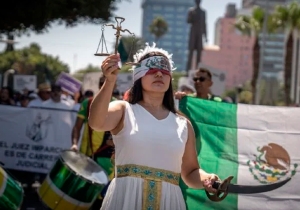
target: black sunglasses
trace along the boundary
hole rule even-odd
[[[203,82],[208,78],[202,77],[194,77],[193,80],[194,82],[201,81],[199,82]]]

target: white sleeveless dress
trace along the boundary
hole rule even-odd
[[[162,120],[158,120],[144,108],[138,104],[132,105],[125,101],[126,105],[124,120],[124,127],[118,134],[113,136],[115,147],[115,152],[116,178],[113,179],[108,189],[102,205],[101,210],[186,210],[185,202],[179,185],[169,183],[162,180],[160,192],[156,195],[158,198],[159,206],[143,208],[143,194],[145,194],[144,183],[145,179],[131,176],[122,177],[118,177],[118,166],[131,165],[143,166],[170,171],[180,174],[181,170],[182,159],[188,135],[187,122],[185,118],[176,115],[170,112],[168,116]]]

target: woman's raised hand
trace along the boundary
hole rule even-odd
[[[113,54],[106,58],[102,63],[101,67],[103,74],[106,78],[107,81],[111,82],[115,82],[117,79],[117,75],[120,68],[118,64],[119,60],[120,62],[120,58],[119,54]]]

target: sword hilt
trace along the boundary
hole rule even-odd
[[[213,188],[217,190],[218,188],[219,190],[219,186],[221,185],[221,182],[219,181],[215,181],[212,186]]]
[[[230,183],[233,178],[233,176],[229,176],[229,177],[222,181],[215,181],[212,185],[213,188],[217,190],[217,192],[215,193],[210,193],[205,190],[207,196],[211,201],[218,202],[223,200],[227,197],[228,193],[228,187]]]

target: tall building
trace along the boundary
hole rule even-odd
[[[221,30],[221,26],[222,26],[221,22],[222,18],[218,18],[215,24],[215,32],[214,43],[215,45],[220,46],[220,39],[221,33],[220,35]],[[235,18],[237,14],[236,5],[231,3],[229,3],[226,8],[226,11],[224,15],[225,18]]]
[[[263,78],[274,78],[283,79],[278,77],[282,74],[280,74],[284,69],[285,40],[286,35],[283,33],[278,33],[274,34],[265,34],[265,42],[263,66],[262,74]],[[251,9],[256,5],[268,10],[268,12],[273,12],[276,5],[283,5],[291,1],[289,0],[243,0],[242,7],[243,5],[243,9],[238,12],[238,14],[243,14],[248,8],[248,14],[251,14]],[[263,46],[263,33],[260,36],[260,45]]]
[[[228,18],[235,18],[237,14],[236,5],[232,3],[229,3],[226,8],[226,10],[225,17]]]
[[[157,45],[173,54],[173,59],[177,70],[185,70],[186,66],[187,59],[188,53],[188,41],[189,27],[190,27],[187,23],[187,15],[189,8],[195,6],[195,1],[193,0],[143,0],[142,4],[143,14],[142,36],[145,41],[150,43],[155,42],[155,38],[149,31],[149,27],[155,17],[160,16],[164,18],[168,24],[168,32],[163,37],[159,39]]]
[[[236,31],[233,25],[236,19],[236,7],[231,4],[229,4],[223,17],[219,18],[216,22],[215,29],[215,46],[206,47],[203,52],[202,59],[202,63],[208,66],[225,71],[226,73],[226,88],[233,88],[251,79],[253,70],[252,66],[252,49],[254,41],[252,37],[243,36]]]

